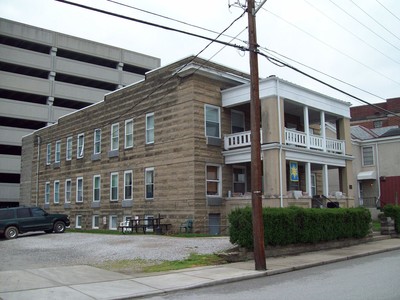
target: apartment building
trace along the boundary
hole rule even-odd
[[[147,219],[161,215],[166,223],[172,223],[172,231],[179,231],[179,225],[188,219],[193,220],[194,232],[218,234],[227,229],[227,214],[236,207],[251,205],[250,173],[250,83],[248,74],[195,57],[189,57],[166,66],[147,72],[144,80],[107,94],[103,101],[60,118],[56,124],[37,130],[23,139],[22,154],[22,177],[21,194],[27,201],[53,212],[64,212],[70,215],[73,227],[117,229],[118,223],[136,216]],[[295,205],[312,208],[312,195],[319,193],[333,195],[342,207],[353,206],[352,157],[350,133],[350,104],[273,77],[260,80],[261,118],[261,149],[263,172],[263,206],[277,207]],[[335,170],[340,191],[329,191],[330,170]],[[327,123],[333,124],[338,135],[330,138],[325,129]]]
[[[21,143],[22,137],[40,128],[54,123],[62,116],[97,102],[103,99],[104,94],[143,79],[146,72],[160,66],[160,60],[154,57],[39,28],[0,18],[0,206],[16,206],[20,201],[20,191]]]

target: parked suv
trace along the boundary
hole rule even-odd
[[[63,214],[50,214],[38,207],[13,207],[9,208],[0,209],[0,235],[4,235],[6,239],[15,239],[20,234],[32,231],[44,231],[47,233],[55,232],[56,233],[64,233],[66,226],[71,225],[67,215]]]

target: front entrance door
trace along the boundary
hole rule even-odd
[[[212,235],[219,235],[220,233],[220,214],[209,214],[209,234]]]

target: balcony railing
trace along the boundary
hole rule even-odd
[[[307,143],[307,135],[303,132],[285,128],[285,145],[293,145],[298,147],[314,149],[333,153],[344,154],[345,152],[345,141],[328,138],[325,139],[325,146],[324,143],[324,139],[320,136],[309,134],[309,143]],[[225,135],[224,142],[224,146],[225,150],[230,150],[243,147],[247,147],[251,145],[251,130],[243,132]],[[261,136],[262,139],[262,133]]]

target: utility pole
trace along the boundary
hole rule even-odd
[[[251,134],[251,180],[252,202],[252,215],[253,237],[254,250],[255,268],[257,270],[266,270],[264,238],[264,228],[262,214],[262,184],[261,161],[260,127],[260,110],[259,87],[258,60],[256,30],[255,13],[256,13],[254,0],[248,0],[247,10],[248,16],[248,20],[250,68],[251,81],[250,100]]]

